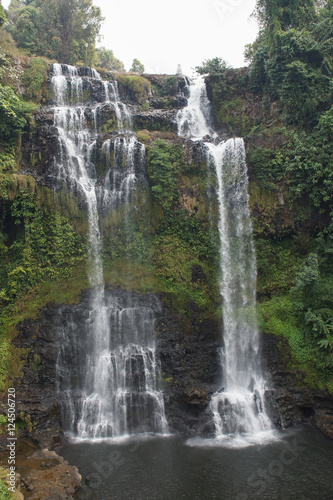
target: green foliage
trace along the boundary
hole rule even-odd
[[[299,198],[305,195],[311,200],[313,206],[319,208],[321,212],[327,212],[329,213],[333,211],[333,146],[330,138],[332,133],[330,128],[330,124],[332,120],[332,109],[322,115],[318,125],[313,132],[309,134],[292,132],[284,153],[284,163],[290,186],[290,190],[295,196]]]
[[[290,348],[292,368],[296,367],[305,371],[306,377],[306,382],[316,387],[326,388],[332,379],[333,367],[333,356],[325,350],[320,348],[317,341],[309,331],[304,328],[304,322],[299,317],[289,296],[280,296],[272,299],[259,305],[258,309],[262,328],[265,332],[286,338]]]
[[[6,431],[7,420],[6,416],[2,414],[0,414],[0,435],[2,434],[5,429]]]
[[[29,414],[25,414],[25,412],[20,412],[20,414],[19,416],[21,421],[28,432],[31,433],[33,429],[35,429],[37,424],[36,423],[31,421],[31,415]]]
[[[317,340],[317,344],[322,348],[332,350],[333,316],[333,268],[332,247],[326,246],[322,257],[324,261],[325,273],[321,270],[319,255],[313,253],[309,255],[297,275],[291,293],[296,309],[299,313],[300,320],[310,327],[310,329],[305,327]]]
[[[0,131],[3,137],[7,139],[7,140],[20,133],[26,125],[32,112],[35,108],[35,106],[29,103],[23,103],[15,93],[12,88],[8,86],[4,86],[0,84]]]
[[[128,89],[133,95],[136,101],[140,104],[144,103],[147,98],[148,98],[148,94],[150,89],[150,82],[142,76],[129,75],[125,74],[119,74],[115,76],[118,83]]]
[[[15,198],[11,207],[11,215],[19,227],[14,242],[9,245],[6,241],[2,241],[1,249],[3,257],[0,273],[0,286],[2,290],[2,302],[9,302],[27,292],[31,287],[44,280],[70,276],[73,268],[84,259],[85,253],[81,237],[77,235],[67,219],[56,212],[43,211],[37,207],[35,194],[22,190]]]
[[[112,50],[104,49],[106,48],[102,47],[96,50],[96,66],[111,71],[117,71],[124,72],[125,70],[124,64],[120,60],[115,57]]]
[[[147,131],[142,130],[136,133],[138,141],[145,144],[149,142],[149,135],[145,132]]]
[[[19,81],[19,78],[21,74],[22,70],[12,64],[12,60],[10,56],[5,53],[1,48],[0,51],[0,84],[5,85],[17,85]]]
[[[19,4],[9,10],[9,24],[8,29],[11,33],[18,46],[27,49],[33,54],[54,58],[63,63],[72,64],[84,63],[92,65],[95,57],[95,44],[100,28],[103,19],[99,8],[94,6],[91,0],[33,0],[27,4]]]
[[[15,157],[16,149],[16,144],[11,141],[7,141],[9,142],[3,144],[0,148],[0,179],[5,177],[1,174],[9,174],[14,172],[16,167],[16,161]],[[6,192],[2,190],[0,184],[0,198],[6,198]]]
[[[176,76],[167,76],[163,82],[163,86],[159,89],[159,95],[162,97],[170,96],[174,95],[177,91],[178,87],[178,80]]]
[[[187,209],[183,208],[177,209],[173,207],[169,207],[163,211],[163,217],[157,230],[157,236],[161,237],[170,236],[174,236],[185,244],[190,246],[197,256],[202,260],[209,260],[217,263],[220,243],[219,242],[218,232],[214,229],[213,224],[209,223],[206,218],[200,218],[194,213],[191,214]]]
[[[199,260],[197,252],[189,244],[175,236],[170,235],[156,238],[154,244],[154,262],[156,275],[159,281],[159,286],[162,292],[166,293],[166,298],[170,306],[174,308],[177,312],[187,318],[191,316],[191,312],[193,304],[199,309],[203,317],[214,315],[217,305],[217,295],[216,284],[212,278],[209,267]],[[207,275],[208,279],[203,282],[194,282],[192,279],[192,268],[198,264]]]
[[[278,240],[261,238],[256,240],[256,247],[258,274],[257,293],[262,297],[270,297],[278,294],[287,293],[293,284],[298,267],[302,259],[302,255],[299,255],[299,240],[290,238],[288,239]]]
[[[0,3],[0,28],[5,24],[7,20],[5,14],[4,10],[2,5]]]
[[[227,69],[231,68],[230,67],[226,61],[219,57],[217,57],[212,59],[203,61],[202,65],[195,68],[198,73],[202,75],[207,73],[210,77],[211,76],[223,75]]]
[[[302,290],[307,289],[313,285],[317,281],[319,277],[319,269],[318,258],[317,254],[313,253],[308,256],[308,257],[303,268],[296,276],[294,285],[296,290]]]
[[[259,147],[250,149],[247,155],[247,160],[249,167],[252,167],[256,177],[256,179],[262,187],[270,189],[275,188],[275,182],[283,179],[285,173],[284,158],[283,152],[278,149],[274,150],[267,148],[261,148]]]
[[[315,19],[316,13],[314,0],[290,0],[286,2],[285,0],[257,0],[256,11],[256,16],[262,29],[272,32],[276,29],[288,30],[291,27],[301,28]]]
[[[269,59],[269,50],[268,46],[264,43],[255,50],[252,47],[252,53],[248,56],[251,62],[251,68],[249,90],[256,94],[265,93],[268,89],[269,82],[269,78],[267,72],[267,66]]]
[[[138,263],[142,265],[151,263],[152,259],[152,241],[153,231],[151,219],[152,217],[149,204],[146,193],[140,191],[139,197],[141,202],[138,207],[134,201],[131,206],[127,208],[123,206],[118,209],[118,213],[113,214],[115,217],[109,227],[108,225],[103,232],[103,244],[104,260],[114,262],[120,259],[122,263]]]
[[[211,101],[213,114],[218,126],[228,127],[230,132],[234,134],[245,136],[249,134],[254,124],[253,120],[245,110],[245,100],[244,89],[248,77],[244,70],[230,70],[226,69],[218,74],[213,72],[206,77],[206,82],[208,89],[208,94]]]
[[[152,186],[152,192],[154,197],[163,208],[167,209],[171,207],[176,203],[178,190],[177,178],[183,164],[181,149],[179,145],[168,144],[165,140],[158,139],[151,144],[148,157],[148,173]]]
[[[2,333],[0,337],[0,390],[4,389],[3,388],[4,382],[7,378],[8,372],[10,365],[10,354],[11,352],[10,347],[10,343],[5,333]],[[0,304],[2,303],[1,296],[0,298]]]
[[[140,75],[144,73],[144,65],[137,59],[133,59],[132,65],[130,69],[130,72],[136,73],[140,74]]]
[[[313,0],[295,0],[287,3],[282,0],[257,0],[257,16],[261,24],[262,30],[257,40],[246,52],[251,61],[250,88],[254,93],[267,94],[274,99],[279,99],[282,105],[284,120],[288,123],[296,124],[306,128],[316,125],[321,113],[329,108],[332,104],[332,64],[333,46],[331,41],[333,33],[332,10],[330,2],[318,8],[316,13]]]
[[[38,103],[40,102],[41,94],[43,85],[46,81],[47,77],[48,64],[41,58],[32,58],[29,65],[28,69],[23,73],[22,81],[26,88],[24,95],[26,100],[31,101]]]

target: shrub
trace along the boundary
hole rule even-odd
[[[48,64],[41,58],[34,58],[30,61],[29,68],[24,72],[23,76],[22,81],[26,88],[24,95],[25,99],[29,101],[33,101],[39,103],[41,97],[42,87],[47,78],[47,74]]]

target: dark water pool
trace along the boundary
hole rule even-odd
[[[228,448],[220,446],[211,446],[201,440],[188,443],[185,439],[177,437],[148,437],[120,442],[80,443],[67,443],[63,450],[64,457],[73,465],[77,465],[82,476],[88,480],[78,495],[78,499],[101,500],[216,500],[333,500],[333,442],[326,438],[319,432],[309,427],[303,427],[299,429],[282,433],[280,440],[263,446],[251,446],[243,448]]]

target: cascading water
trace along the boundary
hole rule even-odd
[[[198,77],[191,80],[191,83],[189,91],[188,105],[184,108],[178,111],[176,119],[178,128],[178,134],[181,136],[196,139],[201,139],[205,136],[216,136],[212,128],[212,122],[210,118],[210,104],[207,96],[206,89],[203,77]]]
[[[264,441],[272,427],[265,408],[265,381],[260,368],[259,339],[256,317],[256,262],[249,205],[247,169],[245,159],[244,141],[239,138],[216,144],[206,142],[208,160],[212,162],[216,171],[218,182],[218,195],[220,215],[219,223],[221,280],[219,285],[223,303],[223,315],[224,347],[221,351],[221,361],[223,376],[220,390],[212,395],[210,406],[213,414],[216,438],[231,442],[235,445],[246,445],[252,442]],[[193,140],[203,139],[207,134],[211,122],[205,85],[201,76],[191,82],[188,107],[177,113],[178,133]],[[210,137],[217,137],[214,133],[209,133]]]
[[[54,98],[54,124],[58,131],[59,151],[54,163],[54,168],[59,186],[63,182],[81,195],[86,203],[88,215],[89,280],[92,288],[84,331],[77,331],[76,325],[79,321],[72,318],[59,322],[63,339],[58,358],[58,387],[63,399],[63,415],[65,429],[81,438],[100,438],[113,437],[142,432],[167,433],[167,423],[165,418],[163,394],[158,388],[156,382],[160,375],[154,340],[154,326],[159,307],[156,301],[141,302],[129,294],[126,299],[105,292],[104,284],[99,214],[105,215],[123,202],[127,207],[137,183],[144,179],[144,146],[127,130],[131,123],[131,115],[126,106],[120,101],[116,82],[103,82],[97,72],[88,68],[78,69],[70,66],[54,64],[51,82]],[[112,139],[106,140],[102,147],[107,169],[105,177],[97,184],[96,170],[93,161],[98,135],[99,114],[105,105],[113,108],[121,134]],[[91,98],[87,104],[87,94]]]

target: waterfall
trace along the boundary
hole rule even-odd
[[[95,70],[88,68],[77,68],[66,65],[54,64],[51,80],[54,109],[54,124],[58,132],[59,148],[54,160],[54,169],[57,187],[63,183],[78,194],[85,202],[88,215],[89,282],[92,290],[87,308],[85,324],[78,329],[79,318],[71,317],[67,311],[63,311],[57,328],[62,339],[57,364],[58,386],[62,401],[63,417],[65,430],[80,438],[100,438],[115,437],[144,432],[167,433],[167,423],[165,418],[163,394],[156,381],[160,378],[160,366],[157,358],[154,337],[155,321],[161,310],[155,300],[141,301],[130,294],[124,298],[105,290],[104,284],[100,217],[115,209],[122,203],[126,206],[126,217],[132,193],[145,178],[145,148],[129,130],[132,121],[130,112],[126,105],[120,101],[116,82],[103,82]],[[97,181],[96,169],[93,160],[97,146],[99,118],[104,106],[113,107],[117,120],[119,135],[105,141],[101,148],[106,162],[106,173],[104,178]]]
[[[206,89],[203,77],[199,76],[191,80],[189,91],[188,105],[184,108],[178,111],[176,118],[179,135],[193,139],[201,139],[206,136],[216,136],[212,128],[212,122],[210,116],[210,104],[207,96]]]
[[[244,143],[241,138],[227,140],[216,145],[209,142],[205,143],[208,160],[214,165],[218,182],[220,253],[220,266],[221,276],[219,287],[223,303],[223,347],[220,352],[223,377],[220,383],[220,390],[212,395],[210,406],[215,426],[215,434],[217,439],[237,445],[245,445],[265,440],[272,426],[265,407],[266,384],[261,369],[259,335],[256,320],[256,266],[251,217],[249,208],[248,179]],[[180,135],[196,140],[203,139],[210,129],[211,120],[204,80],[200,77],[192,81],[188,106],[177,114],[178,130]],[[210,137],[216,138],[216,134],[210,133]]]

